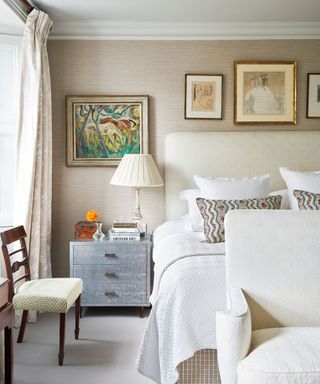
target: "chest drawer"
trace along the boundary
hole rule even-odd
[[[82,279],[86,283],[114,283],[118,284],[127,283],[135,283],[146,282],[147,270],[147,265],[145,261],[144,263],[124,265],[74,265],[74,276]]]
[[[136,245],[131,243],[120,246],[116,244],[110,244],[85,246],[81,245],[75,245],[73,248],[73,256],[74,264],[136,264],[142,261],[145,262],[146,254],[146,246],[142,245]]]
[[[84,306],[89,303],[92,305],[114,305],[118,306],[125,305],[142,305],[147,303],[147,293],[145,284],[135,283],[137,284],[89,284],[85,285],[82,295],[82,302]]]

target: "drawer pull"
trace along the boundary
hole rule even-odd
[[[106,252],[105,257],[110,257],[111,258],[116,257],[116,254],[114,253],[107,253]]]
[[[113,291],[107,291],[106,293],[105,291],[105,296],[110,297],[117,297],[117,294]]]
[[[105,277],[112,278],[116,278],[119,276],[114,272],[106,272],[105,275]]]

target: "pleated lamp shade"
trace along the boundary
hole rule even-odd
[[[126,154],[122,159],[117,168],[109,184],[124,186],[138,187],[158,187],[163,186],[163,181],[161,177],[154,161],[150,154]]]

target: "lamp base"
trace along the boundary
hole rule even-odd
[[[140,206],[140,191],[138,187],[136,187],[136,195],[135,210],[132,218],[133,222],[137,223],[138,225],[139,230],[141,234],[145,234],[147,229],[147,225],[146,224],[142,222],[142,216]]]
[[[139,208],[139,210],[136,209],[134,213],[132,218],[133,222],[140,224],[138,223],[140,223],[142,219],[142,216]]]
[[[135,210],[132,218],[133,222],[138,223],[139,225],[140,221],[141,223],[142,217],[140,206],[140,190],[137,186],[135,189]]]

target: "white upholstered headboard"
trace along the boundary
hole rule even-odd
[[[235,177],[254,176],[268,173],[272,176],[271,185],[271,190],[284,189],[285,185],[279,173],[279,167],[284,166],[297,170],[320,170],[320,131],[293,131],[275,132],[177,132],[169,134],[166,138],[165,149],[165,193],[166,219],[178,218],[187,212],[186,202],[179,200],[179,194],[182,189],[195,188],[193,174],[216,177]]]

